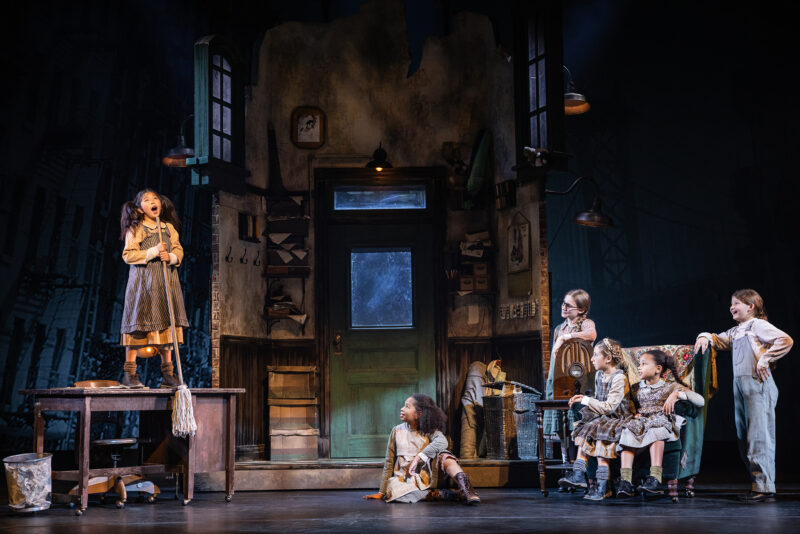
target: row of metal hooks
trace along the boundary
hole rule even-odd
[[[232,253],[232,246],[229,246],[229,249],[225,257],[225,261],[228,263],[232,263],[235,259]],[[243,253],[239,259],[239,262],[243,264],[247,264],[249,260],[247,257],[248,248],[245,248]],[[260,249],[255,258],[252,262],[252,265],[257,266],[261,266],[262,262],[260,259]]]

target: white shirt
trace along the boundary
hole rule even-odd
[[[770,363],[779,359],[789,352],[793,344],[792,338],[782,331],[764,319],[752,318],[724,332],[717,334],[703,332],[697,337],[704,337],[710,340],[713,347],[719,350],[730,350],[734,341],[746,335],[754,353],[758,357],[758,367],[768,367]]]

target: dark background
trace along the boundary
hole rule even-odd
[[[548,235],[554,304],[570,288],[583,287],[591,293],[600,335],[614,337],[627,346],[658,343],[690,343],[701,330],[721,331],[733,325],[727,310],[732,291],[751,286],[763,295],[771,321],[795,338],[800,334],[794,301],[799,292],[795,271],[798,118],[793,77],[797,54],[793,26],[800,9],[788,1],[738,7],[685,1],[668,3],[599,0],[564,2],[564,62],[593,107],[588,114],[567,118],[567,145],[572,173],[595,177],[615,228],[600,232],[576,227],[569,219],[592,200],[590,186],[574,195],[548,197]],[[109,4],[38,2],[14,5],[6,12],[0,105],[0,359],[3,376],[0,422],[6,451],[28,449],[30,409],[15,389],[67,383],[88,376],[119,376],[123,359],[117,336],[127,268],[119,259],[118,208],[141,188],[150,186],[172,198],[185,222],[181,237],[188,259],[180,273],[192,328],[183,359],[190,385],[209,385],[208,310],[210,196],[188,185],[188,173],[163,167],[159,157],[175,143],[180,122],[192,109],[192,45],[201,35],[224,33],[240,46],[255,78],[256,54],[265,30],[285,20],[324,21],[356,12],[360,2],[194,2],[141,0]],[[427,36],[447,34],[451,15],[463,9],[486,13],[493,22],[499,46],[512,51],[512,2],[406,1],[413,74]],[[730,356],[722,352],[719,361],[720,390],[710,403],[706,448],[707,466],[730,467],[747,479],[735,456]],[[795,350],[780,362],[775,377],[783,395],[778,406],[778,481],[799,475],[791,458],[798,401],[790,394],[800,369]],[[72,422],[67,419],[48,436],[53,447],[62,447]],[[565,189],[573,178],[565,174],[552,176],[547,187]],[[60,360],[35,357],[60,350],[52,330],[61,330]],[[144,362],[143,374],[156,377],[155,362]],[[131,422],[111,421],[108,433]]]

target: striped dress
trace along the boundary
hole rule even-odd
[[[171,346],[170,319],[165,289],[162,263],[157,255],[148,261],[145,254],[147,250],[159,244],[158,230],[141,223],[134,233],[129,232],[123,257],[130,266],[121,325],[121,345],[133,347],[150,345],[161,346]],[[179,344],[183,342],[182,327],[189,327],[176,265],[168,265],[167,269],[176,326],[176,334]],[[179,264],[183,256],[176,229],[170,223],[162,223],[162,237],[167,246],[167,251],[176,255]]]

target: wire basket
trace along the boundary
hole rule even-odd
[[[486,433],[487,459],[495,459],[506,460],[514,457],[516,446],[516,427],[513,414],[514,410],[514,401],[512,396],[483,396]]]
[[[509,381],[489,383],[485,386],[494,389],[502,389],[506,386],[513,386],[515,393],[511,395],[499,396],[483,396],[486,426],[487,446],[487,458],[494,459],[509,459],[518,457],[522,459],[536,459],[537,443],[538,436],[536,408],[534,401],[541,399],[541,392],[534,388],[517,382]]]

